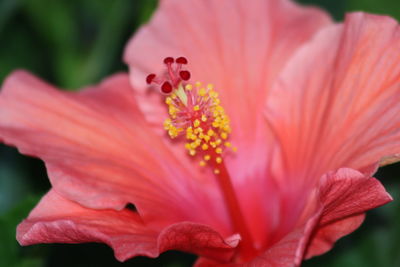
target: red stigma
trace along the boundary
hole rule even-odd
[[[174,58],[170,57],[166,57],[164,60],[165,65],[166,64],[170,64],[174,63]]]
[[[161,89],[161,91],[166,94],[168,94],[172,92],[173,88],[171,84],[167,81],[166,81],[162,84]]]
[[[184,57],[180,57],[176,59],[176,63],[181,64],[187,64],[188,62],[186,58]]]
[[[172,57],[167,57],[162,61],[166,66],[166,71],[161,74],[156,76],[156,74],[152,73],[147,76],[146,79],[147,84],[156,84],[160,86],[161,92],[167,94],[171,93],[174,89],[178,89],[182,83],[189,80],[191,76],[190,71],[182,69],[182,65],[188,64],[188,60],[184,57],[179,57],[175,59]]]
[[[191,75],[189,71],[180,71],[180,73],[179,73],[182,80],[186,81],[190,79]]]
[[[147,84],[151,84],[156,76],[155,74],[149,74],[146,78],[146,80]]]

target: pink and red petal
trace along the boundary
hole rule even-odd
[[[310,242],[306,255],[307,258],[324,253],[331,249],[336,240],[352,232],[360,226],[363,221],[365,212],[372,209],[386,204],[392,200],[391,196],[387,193],[382,185],[377,179],[365,176],[361,173],[353,169],[343,168],[325,175],[321,181],[321,187],[319,191],[321,205],[323,206],[323,211]]]
[[[158,256],[157,241],[157,233],[145,227],[138,214],[126,209],[120,211],[110,210],[98,210],[88,209],[62,197],[52,189],[30,213],[29,217],[20,224],[17,229],[17,239],[21,245],[28,245],[40,243],[68,243],[99,242],[106,243],[114,249],[116,258],[120,260],[124,260],[139,255],[144,255],[150,257],[154,257]]]
[[[124,261],[135,256],[140,256],[156,257],[161,253],[168,250],[181,250],[222,261],[231,259],[239,240],[224,240],[219,233],[207,226],[188,222],[177,223],[166,228],[160,233],[150,229],[143,222],[137,213],[127,209],[121,211],[109,210],[95,210],[86,208],[61,196],[52,189],[40,202],[23,222],[17,227],[17,238],[21,245],[28,245],[40,243],[72,243],[95,242],[105,243],[112,247],[118,260]]]
[[[266,113],[281,149],[282,166],[288,177],[294,180],[315,180],[328,170],[332,170],[345,166],[369,172],[373,170],[382,157],[397,154],[400,150],[400,95],[400,30],[398,23],[389,17],[372,15],[361,13],[354,13],[347,16],[344,25],[337,25],[321,30],[312,41],[302,47],[288,63],[271,93],[267,107]]]
[[[166,147],[161,139],[150,130],[137,107],[127,75],[123,74],[115,75],[97,86],[75,93],[62,92],[27,73],[20,71],[11,75],[4,83],[0,98],[0,137],[4,142],[18,147],[22,153],[39,157],[45,161],[51,183],[62,196],[75,201],[87,207],[100,209],[109,208],[121,210],[129,203],[133,203],[146,221],[155,221],[155,227],[161,227],[182,220],[191,220],[224,229],[225,221],[224,212],[217,187],[186,166]]]

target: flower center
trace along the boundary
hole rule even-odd
[[[229,119],[220,103],[219,95],[214,89],[212,83],[204,86],[199,82],[192,84],[187,82],[190,77],[190,72],[186,70],[182,70],[182,65],[188,63],[185,57],[175,59],[168,57],[163,60],[167,67],[167,71],[164,77],[160,79],[154,74],[150,74],[146,79],[149,84],[154,83],[160,85],[161,92],[167,95],[165,102],[168,107],[169,118],[164,121],[164,128],[172,139],[182,136],[186,137],[185,147],[188,151],[189,155],[194,156],[200,155],[201,159],[199,163],[202,166],[210,165],[214,167],[214,173],[219,174],[221,170],[217,167],[223,160],[222,156],[229,147],[232,151],[237,151],[228,140],[231,129]]]

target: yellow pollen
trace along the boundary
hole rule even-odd
[[[226,139],[228,138],[228,134],[226,132],[222,132],[221,134],[221,138],[225,140]]]
[[[196,127],[200,126],[200,122],[197,118],[193,123],[194,127]]]
[[[206,89],[202,88],[201,88],[198,93],[199,93],[200,96],[204,97],[207,93]]]
[[[167,97],[165,101],[166,104],[168,105],[172,104],[172,98],[171,97]]]
[[[223,108],[218,94],[214,89],[212,84],[203,85],[199,82],[192,84],[179,84],[169,96],[165,100],[168,110],[169,117],[164,122],[163,127],[171,138],[176,138],[182,135],[187,139],[184,145],[189,155],[194,156],[198,155],[202,158],[199,162],[199,166],[206,166],[208,161],[213,162],[213,164],[222,164],[224,151],[229,148],[236,152],[236,148],[228,141],[231,130],[230,125],[230,121]],[[213,170],[215,174],[219,174],[221,170],[217,168]]]

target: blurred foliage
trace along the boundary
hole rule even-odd
[[[39,251],[40,246],[27,248],[24,252],[21,250],[19,245],[15,242],[16,225],[25,217],[38,201],[39,197],[28,196],[23,198],[16,206],[0,217],[0,266],[21,267],[30,267],[43,266],[44,258],[42,254],[44,250]]]
[[[1,43],[0,59],[0,80],[11,71],[17,68],[26,68],[34,71],[41,76],[63,88],[75,88],[97,82],[103,77],[117,69],[122,69],[121,52],[128,38],[142,22],[148,19],[156,5],[156,0],[117,0],[113,1],[79,0],[60,1],[48,0],[0,0],[0,34],[3,40],[8,40]]]
[[[157,4],[157,0],[111,0],[107,1],[91,0],[0,0],[0,82],[14,69],[25,68],[62,88],[74,89],[97,82],[110,73],[126,69],[121,60],[124,46],[131,35],[141,24],[148,20]],[[155,259],[140,257],[120,263],[115,260],[111,249],[102,244],[91,244],[69,245],[64,244],[42,245],[21,248],[15,240],[15,227],[25,217],[39,199],[50,187],[43,163],[39,160],[20,156],[15,149],[0,145],[0,267],[77,266],[159,266],[171,267],[188,266],[195,260],[195,256],[177,252],[168,252]],[[350,266],[400,266],[400,229],[398,225],[400,221],[400,203],[396,201],[369,213],[365,222],[356,232],[338,241],[332,251],[324,255],[305,262],[304,266],[312,267],[319,266],[335,267]],[[342,20],[345,12],[359,10],[390,15],[400,19],[400,5],[398,0],[298,0],[302,3],[319,6],[329,11],[336,20]],[[395,199],[400,199],[400,166],[399,164],[381,169],[378,174],[387,189]]]

